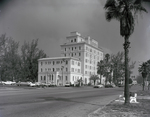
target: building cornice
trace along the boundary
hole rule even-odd
[[[42,58],[37,60],[39,61],[43,61],[46,60],[44,61],[49,60],[67,60],[71,59],[75,60],[80,61],[78,58],[72,57],[52,57],[48,58]]]
[[[78,43],[68,43],[70,44],[65,43],[65,44],[59,46],[65,46],[76,45],[80,45],[84,44],[94,48],[103,52],[104,52],[102,48],[98,47],[99,48],[92,46],[94,45],[91,45],[86,42],[82,42]]]

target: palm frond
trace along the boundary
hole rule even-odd
[[[107,0],[105,5],[104,8],[104,9],[108,9],[110,7],[114,7],[115,5],[115,0]]]
[[[135,2],[133,4],[132,9],[133,9],[135,14],[139,12],[142,12],[143,11],[147,13],[148,11],[142,6],[143,0],[135,0]]]

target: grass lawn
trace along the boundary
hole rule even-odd
[[[137,101],[140,103],[132,103],[129,105],[124,105],[124,102],[116,101],[115,100],[111,102],[111,103],[100,109],[99,109],[90,115],[89,117],[150,117],[150,98],[148,99],[145,98],[150,97],[150,90],[148,91],[149,90],[144,91],[138,90],[140,91],[136,91],[136,92],[138,96],[137,97]]]
[[[105,116],[103,117],[150,117],[150,99],[142,99],[142,97],[150,97],[150,91],[146,90],[147,91],[139,91],[135,93],[139,94],[137,95],[141,97],[141,99],[136,98],[138,99],[136,100],[140,103],[132,103],[129,105],[124,105],[124,102],[119,102],[113,101],[109,104],[105,106],[107,107],[102,108],[99,113],[100,115],[104,115],[105,113]],[[110,114],[107,114],[108,113]]]

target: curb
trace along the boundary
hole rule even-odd
[[[93,112],[88,114],[88,117],[96,117],[96,115],[98,115],[98,111],[99,111],[106,107],[106,105],[98,109]],[[98,117],[99,116],[97,116],[97,117]]]
[[[109,101],[109,103],[100,108],[99,108],[93,112],[89,113],[88,116],[89,117],[100,117],[98,113],[100,111],[104,108],[107,107],[105,106],[111,103],[117,99],[117,98],[114,99]],[[105,117],[105,114],[103,114],[102,117]]]

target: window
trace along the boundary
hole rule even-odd
[[[53,69],[53,73],[55,71],[54,67]]]
[[[66,68],[66,71],[68,71],[68,68]]]
[[[45,68],[45,71],[47,71],[47,68]]]
[[[87,69],[87,65],[85,65],[86,70]]]
[[[80,62],[78,62],[78,66],[80,66]]]
[[[85,74],[87,74],[87,71],[85,71]]]
[[[73,42],[73,40],[70,41]]]
[[[61,68],[56,68],[56,71],[59,71],[60,69]]]
[[[75,48],[76,50],[76,47]]]
[[[68,80],[66,75],[66,82]]]
[[[72,56],[73,58],[73,54],[72,52]]]
[[[52,82],[53,80],[53,73],[52,75]]]
[[[46,80],[46,76],[44,76],[44,80]]]
[[[74,80],[74,75],[73,77],[73,82]]]
[[[79,46],[79,50],[81,50],[81,46]]]
[[[41,75],[41,79],[42,81],[42,77]]]
[[[68,64],[68,61],[66,61],[66,64]]]
[[[66,57],[66,54],[63,55]]]
[[[49,78],[51,81],[51,74]]]
[[[74,42],[76,42],[76,39],[74,39]]]
[[[92,58],[92,55],[90,55],[90,58]]]
[[[44,63],[47,64],[47,62]]]
[[[41,71],[42,73],[42,69],[41,67]]]
[[[78,69],[78,73],[80,73],[80,69]]]
[[[60,62],[61,61],[56,61],[56,64],[59,64]]]
[[[43,63],[44,62],[41,62],[41,67]]]
[[[75,55],[76,57],[76,52]]]
[[[53,61],[53,66],[55,63],[55,61]]]
[[[79,53],[79,56],[81,56],[81,53]]]
[[[74,68],[72,68],[72,72],[74,72]]]
[[[66,47],[65,50],[66,52]]]
[[[72,65],[74,65],[74,61],[72,61]]]
[[[73,46],[72,49],[73,51]]]

